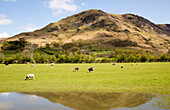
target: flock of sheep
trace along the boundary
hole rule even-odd
[[[25,79],[25,80],[29,80],[31,78],[35,79],[35,78],[34,74],[28,74]],[[90,67],[89,69],[88,67],[88,72],[95,71],[94,67]],[[74,68],[73,72],[75,72],[79,71],[79,67],[78,66]],[[54,66],[54,63],[51,63],[51,66]],[[116,65],[116,63],[114,63],[111,65]],[[34,64],[33,64],[30,66],[34,67]],[[121,65],[121,68],[123,68],[123,65]],[[26,64],[31,64],[29,62]],[[130,65],[133,66],[133,64]],[[137,65],[137,64],[136,63],[136,65]],[[53,70],[53,67],[52,68]]]
[[[29,80],[31,78],[35,79],[35,78],[34,74],[28,74],[25,78],[25,80]],[[88,67],[88,72],[95,71],[94,67],[90,67],[89,69]],[[79,67],[75,67],[73,71],[73,72],[77,72],[79,69]],[[51,63],[51,66],[54,66],[54,63]],[[34,67],[34,64],[31,64],[32,67]],[[116,65],[116,63],[111,64],[114,65]],[[123,68],[123,65],[121,65],[121,68]],[[28,61],[27,64],[30,64]],[[133,66],[133,64],[130,65]],[[136,63],[136,65],[137,65],[137,64]],[[53,67],[52,68],[53,70]]]
[[[26,78],[25,79],[25,80],[29,80],[31,78],[35,79],[35,78],[34,74],[27,74]],[[94,67],[90,67],[89,69],[88,67],[88,72],[95,71]],[[79,67],[75,67],[73,71],[73,72],[77,72],[79,69]],[[51,66],[54,66],[54,63],[51,63]],[[30,65],[33,67],[34,67],[34,64]],[[31,64],[29,62],[26,64]],[[53,67],[52,68],[53,70]]]

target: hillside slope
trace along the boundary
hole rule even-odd
[[[136,42],[140,48],[156,49],[161,51],[162,50],[168,51],[168,50],[170,46],[170,24],[155,24],[144,18],[140,16],[132,14],[125,14],[119,15],[107,13],[100,10],[91,9],[91,10],[84,11],[80,13],[70,16],[59,21],[54,23],[52,23],[41,29],[33,32],[28,32],[19,34],[7,39],[3,40],[1,40],[1,45],[3,41],[16,40],[19,38],[25,38],[27,41],[38,44],[41,46],[54,41],[58,42],[59,41],[66,43],[71,41],[80,39],[85,40],[93,40],[112,41],[116,39],[132,41],[132,42]]]

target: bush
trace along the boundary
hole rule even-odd
[[[53,57],[52,55],[49,59],[49,62],[52,63],[56,62],[57,59],[56,58],[54,54]]]
[[[50,44],[54,47],[58,47],[56,48],[61,47],[61,43],[59,42],[53,42]]]
[[[19,61],[20,63],[24,63],[31,62],[32,61],[30,57],[28,56],[22,56],[20,60]]]
[[[129,40],[125,40],[115,39],[116,40],[111,40],[104,43],[109,44],[111,44],[116,47],[120,47],[131,46],[135,46],[135,47],[139,45],[135,42],[133,42]]]
[[[1,49],[6,50],[12,50],[23,49],[26,45],[28,42],[23,39],[18,39],[20,40],[12,41],[3,42],[3,46],[2,44]]]
[[[149,62],[153,62],[157,60],[155,56],[150,56],[149,61]]]
[[[65,63],[66,61],[66,56],[64,55],[60,55],[58,59],[57,60],[58,63]]]
[[[37,53],[34,55],[34,59],[36,63],[47,63],[48,62],[48,58],[46,56],[42,55],[41,55],[38,53]]]
[[[160,57],[160,61],[168,61],[168,58],[166,54],[162,54]]]
[[[103,57],[101,61],[101,63],[106,63],[110,62],[110,59],[106,57]]]
[[[141,63],[142,62],[146,62],[148,59],[149,58],[145,55],[142,55],[140,58]]]
[[[117,57],[116,57],[119,63],[120,62],[126,62],[127,56],[127,55],[123,53],[122,55],[117,55]]]
[[[127,59],[128,62],[134,62],[135,60],[135,56],[132,54],[130,54],[130,55]]]

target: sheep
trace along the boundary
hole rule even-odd
[[[111,65],[116,65],[116,62],[115,62]]]
[[[28,78],[28,81],[30,77],[31,78],[35,79],[34,74],[28,74],[25,79],[26,81]]]
[[[73,72],[77,72],[79,69],[79,67],[75,67],[75,70],[74,68]]]
[[[34,67],[34,64],[30,65],[33,67]]]
[[[51,63],[51,66],[54,66],[54,63]]]
[[[90,72],[95,70],[94,67],[90,67],[88,70],[88,72]]]

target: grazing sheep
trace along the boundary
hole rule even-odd
[[[31,78],[35,79],[34,74],[28,74],[25,79],[26,81],[28,78],[28,81],[30,77]]]
[[[54,66],[54,63],[51,63],[51,66]]]
[[[123,68],[123,65],[121,65],[121,68]]]
[[[33,67],[34,67],[34,64],[30,65]]]
[[[27,62],[27,64],[30,64],[30,62]]]
[[[88,70],[88,72],[94,71],[94,67],[90,67]]]
[[[115,62],[111,65],[116,65],[116,62]]]
[[[75,67],[75,70],[74,68],[73,72],[77,72],[79,69],[79,67]]]

